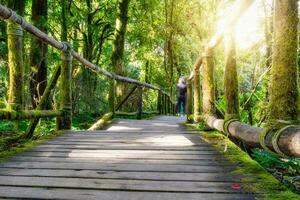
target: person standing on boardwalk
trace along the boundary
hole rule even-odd
[[[186,112],[186,97],[187,91],[186,78],[184,77],[180,77],[178,81],[177,88],[177,101],[178,105],[177,103],[178,112],[179,114],[184,115]]]

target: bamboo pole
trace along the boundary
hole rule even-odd
[[[64,44],[68,47],[67,48],[64,52],[63,50],[61,55],[62,63],[61,69],[60,86],[60,102],[59,100],[60,108],[61,112],[62,110],[62,115],[57,118],[57,129],[60,130],[67,130],[71,129],[72,123],[72,96],[71,98],[72,92],[71,93],[72,75],[71,76],[72,69],[72,62],[73,58],[71,53],[72,49],[70,45],[71,44],[66,43]]]
[[[21,120],[38,118],[55,117],[59,116],[62,114],[61,111],[51,110],[21,110],[17,111],[8,109],[4,109],[0,110],[0,119],[3,120]]]
[[[142,119],[142,113],[143,97],[143,89],[140,85],[138,88],[138,97],[137,104],[138,108],[137,119]]]
[[[139,86],[134,86],[126,96],[121,100],[117,106],[116,105],[115,111],[118,111],[122,106],[134,92],[137,88]]]
[[[161,92],[160,89],[157,93],[157,97],[158,95],[157,100],[157,110],[159,114],[163,114],[161,112],[162,103]]]
[[[113,115],[113,112],[108,112],[110,113],[107,113],[99,120],[88,129],[88,131],[93,131],[102,129],[107,123],[108,121],[112,119]]]
[[[229,136],[240,140],[244,142],[250,147],[254,147],[263,148],[269,151],[279,154],[283,156],[287,156],[300,157],[300,126],[286,126],[279,130],[272,130],[268,131],[268,130],[256,127],[251,126],[235,120],[232,120],[226,123],[223,119],[218,119],[214,116],[208,116],[205,120],[209,127],[215,129],[224,133]]]

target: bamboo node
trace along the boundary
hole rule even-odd
[[[5,20],[9,20],[15,22],[18,20],[18,16],[16,12],[9,8],[8,9],[10,12],[10,16]]]
[[[273,151],[267,147],[265,140],[268,133],[270,133],[275,129],[271,128],[268,128],[266,129],[262,132],[259,134],[259,142],[262,148],[267,151],[273,153]]]

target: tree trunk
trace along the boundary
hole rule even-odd
[[[21,110],[23,106],[23,85],[24,87],[23,81],[24,74],[23,51],[23,31],[20,25],[9,21],[7,24],[7,33],[8,37],[7,41],[8,47],[8,56],[9,74],[10,74],[9,81],[8,102],[10,109]],[[23,16],[25,7],[25,1],[9,0],[8,5],[11,9],[15,10],[19,15]]]
[[[278,120],[293,121],[299,120],[299,99],[298,88],[297,51],[298,40],[297,36],[298,14],[298,7],[297,0],[281,1],[283,0],[276,0],[275,3],[274,32],[274,37],[273,52],[270,87],[270,92],[269,113],[268,120],[277,123]]]
[[[200,67],[202,63],[202,59],[201,58],[197,60],[193,68],[194,84],[194,119],[195,122],[199,122],[200,121],[201,107],[201,96],[200,79],[200,72],[199,74]]]
[[[193,120],[193,115],[192,117],[193,111],[193,90],[191,80],[187,80],[187,93],[186,106],[187,118],[187,122],[192,122]]]
[[[127,27],[128,17],[128,12],[129,4],[130,0],[119,0],[118,5],[118,11],[116,20],[116,24],[114,36],[113,47],[113,51],[111,59],[113,71],[114,73],[119,75],[123,75],[123,59],[124,55],[125,35]],[[121,84],[117,84],[116,93],[116,99],[120,99],[123,94],[123,88]],[[114,94],[112,94],[113,89],[110,89],[110,100]],[[111,82],[110,86],[111,88],[115,86]]]
[[[33,36],[31,40],[30,59],[31,75],[30,84],[32,104],[34,108],[37,106],[44,91],[47,85],[47,56],[48,48],[46,44],[34,37]],[[31,17],[33,25],[40,29],[43,32],[47,33],[47,0],[32,0],[32,15]]]
[[[215,93],[214,74],[214,65],[213,54],[212,49],[207,48],[203,59],[202,70],[202,77],[203,75],[202,85],[203,99],[202,106],[203,112],[205,115],[210,114],[215,114]]]
[[[239,119],[239,113],[238,82],[237,70],[236,61],[235,42],[234,35],[233,31],[228,31],[225,35],[224,40],[225,38],[225,63],[224,84],[224,90],[226,103],[226,107],[225,120],[233,119]]]
[[[68,41],[67,36],[67,9],[66,0],[61,0],[61,41],[66,41],[64,42]]]

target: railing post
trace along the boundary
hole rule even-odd
[[[164,114],[167,114],[167,96],[168,95],[164,94]]]
[[[164,116],[165,112],[164,108],[165,104],[164,93],[162,92],[161,96],[162,102],[161,112]]]
[[[72,94],[71,90],[72,76],[71,78],[72,64],[72,55],[71,53],[72,49],[70,44],[65,42],[64,43],[64,44],[66,48],[62,51],[61,55],[62,63],[61,69],[60,86],[59,84],[60,96],[59,107],[62,112],[61,116],[57,117],[57,130],[67,130],[71,129],[72,123],[72,99],[71,94]]]
[[[239,108],[238,87],[238,78],[236,66],[236,58],[235,45],[233,29],[225,33],[224,41],[225,45],[225,63],[224,84],[224,91],[226,103],[226,107],[225,120],[235,119],[239,119]]]
[[[143,88],[142,86],[138,86],[138,90],[137,88],[138,94],[138,99],[137,104],[138,108],[137,119],[142,119],[142,112],[143,96]]]
[[[10,74],[9,80],[8,103],[10,109],[17,110],[21,110],[23,106],[23,85],[24,87],[23,80],[23,75],[24,71],[23,66],[23,31],[21,26],[20,25],[10,21],[7,22],[8,48],[8,54],[9,76]]]
[[[209,48],[207,48],[204,55],[203,54],[202,73],[203,73],[202,78],[203,76],[202,83],[202,94],[203,92],[202,105],[203,113],[206,115],[210,115],[215,114],[215,94],[214,75],[214,65],[213,54],[213,50]]]
[[[157,112],[158,110],[159,114],[163,114],[162,113],[161,110],[162,112],[161,106],[162,108],[162,101],[161,94],[161,90],[158,90],[157,105]]]
[[[110,110],[113,114],[113,118],[115,117],[116,107],[116,81],[114,77],[110,80],[110,88],[109,103],[109,108]]]
[[[201,97],[200,92],[201,94],[200,87],[200,80],[199,67],[195,67],[193,72],[194,76],[193,82],[194,88],[194,120],[195,122],[199,122],[200,121],[199,116],[200,118],[201,108],[201,103],[200,99]]]
[[[193,96],[192,85],[191,80],[187,80],[187,103],[186,108],[187,116],[187,120],[188,122],[192,122],[192,117],[191,119],[193,112],[193,98],[192,94]]]
[[[167,114],[170,114],[170,98],[171,97],[167,96]]]

